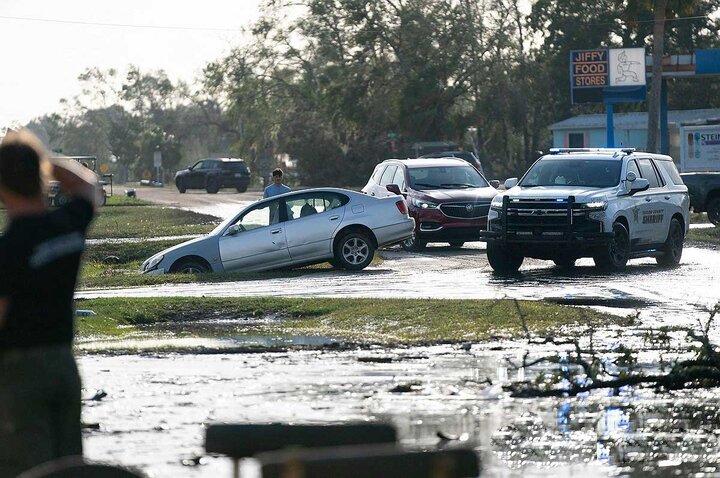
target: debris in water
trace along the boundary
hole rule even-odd
[[[364,363],[392,363],[394,359],[392,356],[366,356],[364,357],[358,357],[357,360]]]
[[[416,382],[410,382],[412,383],[399,384],[389,390],[392,393],[406,393],[421,390],[421,385]]]
[[[97,390],[93,396],[88,400],[92,401],[100,401],[108,395],[104,390]]]
[[[469,437],[469,433],[463,433],[460,435],[456,435],[448,434],[442,431],[436,431],[436,435],[442,442],[451,441],[466,441]]]
[[[181,462],[183,466],[196,466],[203,465],[207,464],[208,461],[206,457],[202,456],[194,456],[196,457],[187,458],[182,460]]]

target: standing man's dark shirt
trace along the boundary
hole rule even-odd
[[[0,331],[0,351],[15,348],[23,348],[50,345],[71,345],[73,340],[73,318],[72,301],[81,255],[84,249],[86,231],[93,217],[93,206],[83,197],[76,197],[65,205],[39,216],[21,217],[13,220],[0,240],[0,295],[9,299],[6,324]]]

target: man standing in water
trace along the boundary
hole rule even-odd
[[[0,146],[0,198],[6,209],[8,224],[0,240],[0,477],[12,477],[38,464],[65,456],[82,455],[80,423],[81,403],[80,379],[72,351],[74,330],[73,296],[87,229],[94,215],[94,203],[98,193],[98,183],[94,173],[73,160],[48,160],[39,141],[28,131],[8,134]],[[48,211],[43,190],[43,174],[46,170],[57,180],[70,198],[66,205]]]

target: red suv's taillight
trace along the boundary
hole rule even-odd
[[[407,206],[404,200],[397,200],[395,204],[401,214],[406,215],[408,214],[408,211]]]

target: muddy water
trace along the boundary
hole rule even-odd
[[[483,464],[483,476],[503,477],[556,476],[647,476],[647,470],[668,472],[662,476],[685,476],[692,471],[698,476],[720,476],[713,467],[720,457],[717,428],[720,423],[720,396],[715,392],[690,392],[660,395],[634,390],[605,391],[570,399],[511,399],[500,388],[507,380],[530,378],[541,369],[524,370],[507,367],[506,358],[515,359],[524,350],[511,343],[472,346],[468,351],[452,345],[395,350],[309,351],[283,353],[187,355],[175,354],[154,354],[115,356],[83,355],[79,361],[88,395],[101,388],[109,395],[100,401],[85,401],[83,421],[99,424],[99,429],[85,432],[85,447],[89,458],[135,466],[154,477],[197,477],[230,476],[230,462],[224,458],[203,456],[204,424],[220,421],[242,422],[327,423],[374,420],[395,424],[403,445],[424,448],[461,443],[477,450]],[[248,476],[254,476],[252,464],[248,464]],[[503,352],[490,349],[503,344]],[[442,441],[438,433],[454,440]]]

